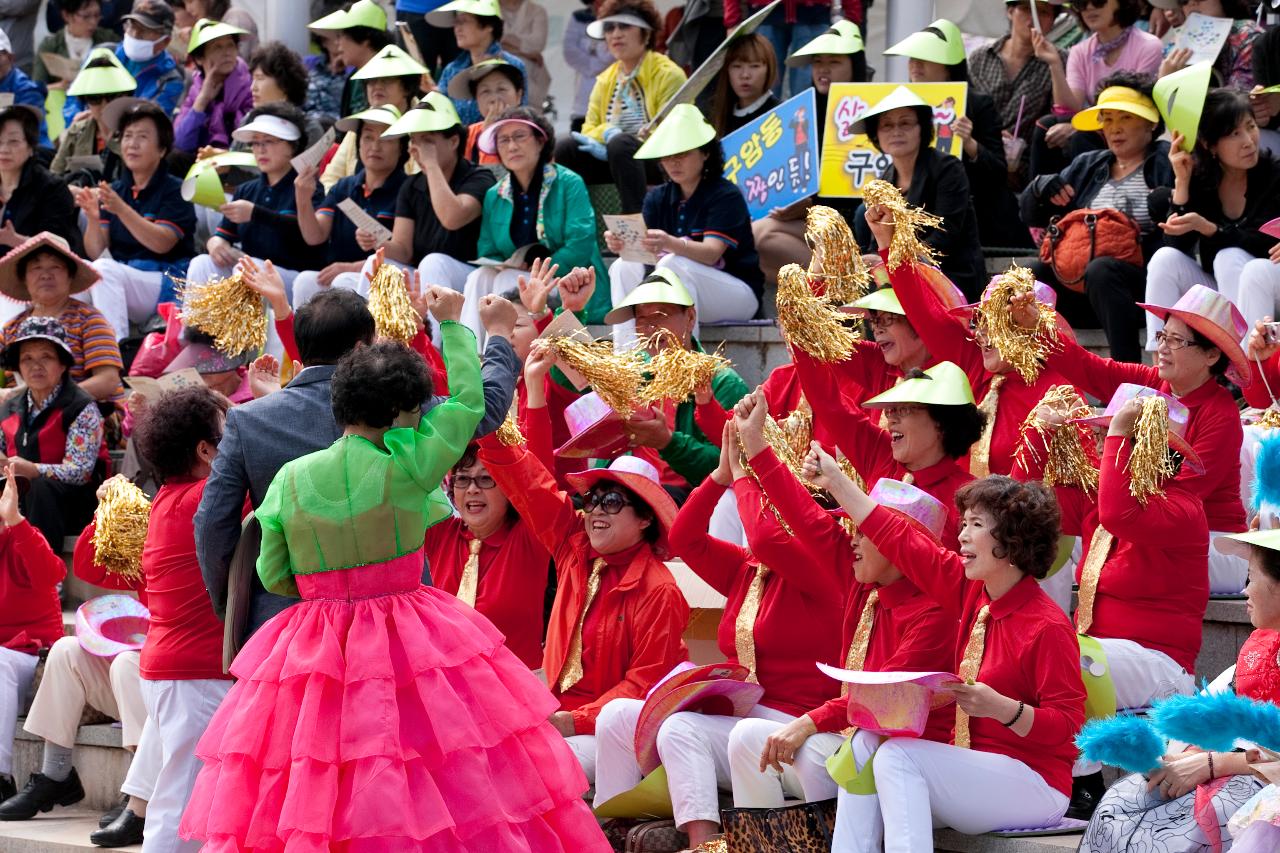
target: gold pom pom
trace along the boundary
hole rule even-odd
[[[805,271],[796,264],[788,264],[781,269],[778,276],[777,306],[779,327],[786,341],[816,359],[826,362],[838,362],[850,358],[858,334],[842,322],[842,315],[822,297],[815,296],[810,289]]]
[[[718,371],[731,366],[731,361],[718,353],[707,353],[684,348],[670,331],[660,330],[641,344],[640,349],[658,350],[658,354],[648,364],[646,369],[650,377],[640,394],[641,402],[648,404],[669,400],[679,403],[685,401],[698,389],[709,385]],[[661,346],[665,339],[666,346]]]
[[[375,320],[375,327],[377,336],[407,343],[415,337],[420,319],[409,299],[404,272],[391,263],[382,263],[372,278],[368,299],[368,307]]]
[[[1142,410],[1136,422],[1133,440],[1133,448],[1128,465],[1131,495],[1144,506],[1151,495],[1164,495],[1161,482],[1176,475],[1176,471],[1168,446],[1169,427],[1168,406],[1164,398],[1157,395],[1141,398]]]
[[[941,227],[943,219],[909,204],[895,185],[881,179],[874,179],[863,186],[864,200],[867,206],[876,205],[884,207],[892,214],[895,228],[891,244],[888,264],[889,270],[896,270],[904,263],[917,261],[936,266],[938,258],[937,252],[920,239],[919,235],[924,229]]]
[[[180,313],[183,323],[195,327],[212,335],[219,350],[229,355],[260,351],[266,344],[268,318],[262,298],[244,283],[238,269],[231,277],[212,279],[204,284],[183,283],[181,290],[182,308]]]
[[[142,579],[143,573],[140,562],[147,531],[151,504],[144,493],[127,478],[118,475],[107,480],[104,495],[95,513],[94,562],[111,573],[132,581]]]
[[[977,331],[985,336],[1005,360],[1029,384],[1035,383],[1045,359],[1057,343],[1056,326],[1056,310],[1051,306],[1036,301],[1037,321],[1035,327],[1028,329],[1014,322],[1012,315],[1012,301],[1015,296],[1034,292],[1035,275],[1028,269],[1014,264],[997,279],[995,284],[974,312],[974,320]]]
[[[848,304],[866,294],[871,283],[871,276],[855,238],[844,217],[832,208],[821,205],[812,205],[807,212],[805,240],[814,252],[809,269],[809,278],[823,282],[825,298],[834,304]]]
[[[1086,425],[1069,423],[1051,424],[1041,418],[1038,411],[1043,407],[1057,411],[1067,420],[1091,416],[1092,411],[1079,396],[1075,388],[1069,385],[1059,385],[1051,387],[1040,402],[1028,415],[1021,427],[1020,434],[1033,430],[1045,439],[1048,457],[1044,464],[1043,482],[1048,488],[1057,485],[1074,486],[1091,492],[1097,490],[1099,474],[1095,463],[1084,447],[1089,431]],[[1022,463],[1028,455],[1040,462],[1039,455],[1024,440],[1015,452],[1015,459]]]
[[[508,413],[504,421],[495,432],[496,437],[504,446],[518,446],[526,444],[526,439],[519,427],[514,411]]]
[[[646,366],[642,352],[639,348],[623,352],[616,352],[610,340],[585,341],[571,336],[555,336],[545,340],[558,359],[565,365],[581,374],[605,403],[625,419],[634,413],[640,398],[640,390],[644,383]]]

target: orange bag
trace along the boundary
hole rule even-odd
[[[1110,257],[1142,267],[1145,263],[1142,250],[1140,229],[1133,219],[1119,210],[1106,208],[1102,209],[1078,209],[1063,216],[1051,219],[1040,244],[1039,259],[1050,265],[1059,283],[1077,292],[1083,292],[1086,267],[1095,257]]]

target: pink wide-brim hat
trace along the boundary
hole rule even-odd
[[[140,601],[130,596],[121,594],[109,594],[93,598],[81,605],[76,612],[76,638],[85,651],[98,657],[112,657],[122,652],[141,649],[149,627],[149,610]]]
[[[642,773],[649,774],[662,763],[657,750],[658,733],[663,722],[672,715],[685,710],[724,716],[745,717],[764,694],[764,687],[746,681],[749,671],[740,665],[722,663],[697,667],[678,674],[660,685],[646,701],[637,720],[634,741],[635,753]]]
[[[530,127],[539,138],[546,140],[545,131],[535,123],[521,118],[508,118],[497,121],[482,132],[477,143],[481,152],[490,155],[497,155],[496,135],[500,128],[510,124],[520,124]]]
[[[1236,306],[1224,295],[1204,285],[1198,284],[1193,286],[1170,308],[1147,303],[1137,303],[1140,307],[1166,322],[1170,316],[1176,317],[1209,340],[1227,356],[1231,364],[1228,377],[1240,387],[1248,385],[1252,377],[1250,364],[1241,343],[1249,332],[1249,326]]]
[[[661,484],[659,472],[652,464],[636,456],[628,455],[615,458],[607,468],[597,468],[566,475],[568,482],[581,493],[585,494],[597,483],[603,480],[613,481],[629,489],[648,505],[655,514],[661,533],[659,545],[665,547],[666,538],[674,522],[677,512],[675,501]]]
[[[1190,416],[1188,407],[1173,396],[1149,387],[1130,383],[1122,383],[1117,388],[1103,413],[1088,417],[1071,419],[1067,422],[1086,424],[1106,428],[1121,408],[1131,400],[1152,396],[1163,397],[1167,402],[1169,419],[1169,446],[1183,457],[1184,463],[1198,474],[1204,472],[1204,466],[1199,456],[1186,439]]]
[[[940,543],[947,517],[946,507],[934,497],[915,486],[901,481],[888,478],[881,478],[870,491],[869,496],[871,500],[891,511],[898,513]]]

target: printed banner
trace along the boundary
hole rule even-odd
[[[772,210],[814,195],[818,192],[818,163],[816,101],[814,92],[811,88],[779,105],[770,112],[723,138],[725,158],[724,177],[738,186],[745,198],[753,221],[763,218]]]
[[[953,130],[956,120],[964,115],[967,101],[967,83],[841,83],[831,85],[825,125],[819,194],[824,197],[861,197],[861,187],[870,180],[883,174],[890,164],[890,158],[876,150],[866,135],[851,133],[849,129],[858,119],[900,86],[904,85],[934,107],[935,148],[959,157],[963,143]]]

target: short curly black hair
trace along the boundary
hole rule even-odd
[[[994,553],[997,558],[1007,559],[1023,573],[1042,580],[1048,573],[1057,556],[1061,521],[1060,511],[1054,492],[1037,481],[1022,482],[1007,476],[993,475],[966,484],[955,494],[955,503],[962,516],[967,510],[984,511],[991,516],[994,524],[991,533],[997,544]]]
[[[298,54],[281,42],[273,41],[262,45],[253,52],[249,61],[249,73],[259,70],[266,76],[272,78],[284,93],[287,101],[301,107],[305,102],[309,79],[307,70]]]
[[[417,410],[432,393],[433,387],[429,371],[422,357],[402,343],[391,341],[384,341],[365,346],[358,346],[339,361],[331,381],[332,407],[337,423],[343,426],[360,424],[375,429],[390,427],[401,412]]]
[[[222,438],[224,418],[230,404],[226,398],[201,385],[182,388],[164,393],[156,400],[150,401],[132,436],[139,455],[151,465],[159,482],[190,474],[198,463],[197,449],[202,440],[216,447]]]

